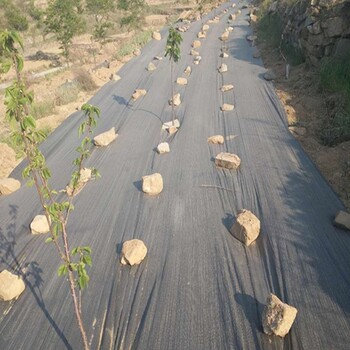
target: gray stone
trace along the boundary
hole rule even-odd
[[[0,274],[0,300],[7,301],[14,300],[12,299],[17,299],[25,289],[25,285],[21,277],[13,274],[7,270],[3,270]]]
[[[264,333],[270,335],[275,335],[283,337],[289,332],[293,324],[297,314],[297,309],[287,304],[282,302],[278,297],[271,293],[267,299],[265,308],[263,312],[262,320]]]
[[[237,155],[230,153],[224,152],[222,152],[218,154],[215,159],[215,165],[228,169],[237,169],[240,165],[241,161],[239,157]]]
[[[118,134],[116,134],[115,129],[113,126],[111,129],[94,137],[94,139],[93,140],[95,145],[98,146],[103,147],[108,145],[112,142],[117,138]]]
[[[140,264],[143,261],[147,254],[147,248],[143,241],[137,239],[133,239],[133,240],[126,241],[123,243],[121,255],[121,264],[126,265],[128,265],[127,264],[131,266]]]
[[[334,220],[334,225],[341,228],[346,230],[350,230],[350,214],[344,211],[339,211],[336,216]]]
[[[161,174],[157,173],[155,173],[150,175],[144,176],[142,178],[142,191],[147,194],[152,195],[156,195],[162,192],[163,188],[163,180]]]
[[[254,242],[258,237],[260,233],[260,221],[250,210],[244,209],[240,211],[236,217],[236,221],[232,226],[230,230],[231,234],[237,239],[247,246]]]
[[[263,76],[265,80],[270,81],[276,79],[276,76],[274,72],[270,70],[266,71],[268,72],[265,72]]]
[[[5,179],[0,179],[0,194],[3,195],[8,195],[18,190],[21,186],[21,182],[13,178],[3,178]]]
[[[321,25],[324,29],[325,35],[328,37],[336,37],[341,35],[344,28],[344,23],[342,18],[340,17],[333,17],[335,18],[330,18],[321,23]]]

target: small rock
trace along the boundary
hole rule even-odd
[[[237,10],[236,14],[237,12],[237,14],[241,14],[241,10]]]
[[[14,300],[12,299],[17,299],[20,295],[25,289],[25,285],[21,277],[13,274],[7,270],[3,270],[0,274],[0,300],[7,301]]]
[[[170,135],[171,135],[177,132],[178,130],[178,128],[174,126],[170,126],[167,130]]]
[[[226,92],[231,90],[235,87],[231,84],[226,84],[228,85],[223,85],[220,90],[223,92]]]
[[[157,60],[161,61],[163,58],[164,57],[159,56],[155,56],[154,59]]]
[[[197,50],[191,49],[190,54],[190,55],[195,56],[199,55],[199,52],[195,51]]]
[[[223,41],[227,41],[229,37],[229,33],[230,32],[226,31],[220,36],[220,40]]]
[[[231,26],[230,26],[226,29],[228,32],[231,32],[235,29]]]
[[[265,308],[264,309],[262,317],[263,329],[264,333],[270,335],[275,335],[283,337],[288,333],[293,324],[297,314],[297,309],[287,304],[282,302],[278,297],[271,293],[267,299]]]
[[[205,24],[202,26],[202,31],[206,31],[209,30],[210,26],[209,28],[209,25]]]
[[[148,72],[149,71],[153,71],[156,70],[156,66],[151,62],[150,62],[147,67]]]
[[[209,137],[207,140],[208,143],[213,144],[223,144],[224,142],[224,137],[221,135],[216,135]]]
[[[255,35],[250,35],[246,37],[247,40],[251,42],[256,41],[257,40],[257,36]]]
[[[109,145],[112,142],[117,138],[118,134],[116,134],[115,129],[113,126],[111,129],[94,137],[93,141],[96,146],[100,146],[100,147]]]
[[[161,39],[161,34],[158,32],[153,32],[152,34],[152,38],[155,40],[160,41]]]
[[[230,153],[222,152],[218,154],[215,159],[215,164],[220,167],[223,167],[229,169],[237,169],[240,165],[241,160],[240,159],[237,155]]]
[[[341,228],[346,230],[350,230],[350,214],[344,211],[339,211],[334,220],[334,225]]]
[[[180,123],[178,119],[176,119],[175,118],[174,123],[172,121],[164,123],[162,127],[162,130],[166,130],[170,128],[172,126],[176,126],[174,127],[178,128],[180,127]]]
[[[231,234],[236,238],[247,246],[256,240],[259,235],[260,231],[260,221],[250,210],[242,209],[236,217],[236,222],[232,226],[230,230]]]
[[[258,21],[258,17],[256,15],[252,14],[250,14],[249,19],[250,23],[256,23]]]
[[[110,79],[110,80],[117,81],[118,81],[122,78],[117,74],[111,74]]]
[[[228,69],[227,65],[223,63],[223,65],[222,63],[218,70],[220,73],[223,73],[228,71]]]
[[[192,44],[192,47],[195,49],[201,47],[201,42],[199,40],[195,40]]]
[[[276,79],[276,76],[274,72],[270,70],[266,71],[268,72],[265,72],[263,76],[265,80],[270,81]]]
[[[171,100],[169,100],[169,104],[171,105],[173,104],[175,106],[179,106],[181,103],[180,93],[176,93],[178,94],[175,94]]]
[[[8,195],[18,190],[21,186],[21,182],[13,178],[3,178],[5,179],[0,179],[0,194],[3,195]]]
[[[133,51],[133,55],[136,56],[142,55],[141,54],[141,50],[140,49],[136,49]]]
[[[234,14],[230,14],[229,16],[229,20],[233,20],[233,22],[236,18],[236,15]]]
[[[152,195],[156,195],[162,192],[163,188],[163,180],[161,174],[157,173],[153,173],[155,174],[144,176],[142,178],[142,191],[147,194]]]
[[[168,153],[170,152],[170,148],[168,143],[166,142],[162,142],[164,143],[160,143],[157,147],[157,152],[160,154]]]
[[[136,89],[133,94],[132,97],[133,100],[137,100],[140,97],[146,95],[147,91],[146,93],[146,90],[142,89]]]
[[[224,58],[228,58],[230,56],[226,53],[224,52],[220,54],[220,57]]]
[[[49,232],[50,230],[50,226],[45,215],[37,215],[33,220],[30,225],[32,235],[33,234],[45,234]]]
[[[232,8],[236,7],[236,3],[233,3],[232,6]]]
[[[184,73],[188,76],[190,75],[192,70],[190,66],[187,66],[185,70],[184,69]]]
[[[234,109],[234,105],[228,104],[223,104],[221,108],[222,111],[232,111]]]
[[[253,58],[259,59],[261,56],[260,52],[258,51],[260,50],[255,50],[253,53]]]
[[[206,33],[202,31],[198,33],[197,36],[199,39],[203,39],[206,38]]]
[[[177,84],[180,85],[187,85],[187,80],[186,78],[178,77],[176,81]]]
[[[143,241],[137,239],[133,239],[133,240],[126,241],[123,243],[121,255],[121,264],[125,265],[127,264],[131,265],[131,266],[140,264],[143,261],[147,254],[147,248]]]
[[[194,60],[194,64],[199,65],[200,61],[201,63],[202,57],[200,56],[196,56]]]

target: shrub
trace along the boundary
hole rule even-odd
[[[61,106],[73,102],[77,99],[79,91],[79,87],[78,83],[74,82],[66,82],[58,88],[55,95],[56,95],[55,101],[56,105]]]
[[[97,86],[89,73],[86,69],[80,68],[74,70],[75,80],[81,89],[86,92],[93,91],[97,88]]]
[[[31,112],[32,116],[36,119],[40,119],[42,118],[50,115],[53,114],[55,108],[55,104],[53,100],[46,100],[38,102],[32,104],[31,108]]]

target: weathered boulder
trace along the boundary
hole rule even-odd
[[[223,52],[220,54],[220,57],[224,58],[228,58],[229,56],[227,53]]]
[[[184,69],[184,73],[188,76],[190,75],[192,70],[190,66],[187,66],[185,70]]]
[[[152,71],[156,70],[156,66],[151,62],[150,62],[147,67],[147,71]]]
[[[226,104],[226,103],[222,105],[221,110],[224,111],[232,111],[234,109],[234,105],[228,104]]]
[[[228,85],[223,85],[220,90],[223,92],[226,92],[231,90],[235,87],[231,84],[226,84]]]
[[[161,39],[161,34],[158,32],[153,32],[152,34],[152,38],[155,40],[160,41]]]
[[[133,240],[126,241],[123,243],[121,255],[121,264],[126,265],[128,265],[127,264],[131,266],[140,264],[143,261],[147,254],[147,248],[143,241],[137,239],[133,239]]]
[[[136,89],[133,94],[132,97],[133,100],[136,100],[140,97],[146,95],[146,93],[147,93],[145,89]]]
[[[228,68],[226,64],[222,63],[218,70],[220,73],[223,73],[228,71]]]
[[[336,216],[334,220],[334,225],[343,229],[350,230],[350,213],[348,213],[344,211],[339,211]]]
[[[113,126],[111,129],[94,137],[93,141],[96,146],[100,146],[100,147],[109,145],[112,142],[117,138],[118,134],[116,134],[115,129]]]
[[[180,93],[176,93],[173,97],[173,98],[169,100],[169,104],[171,105],[173,104],[175,106],[179,106],[181,103]]]
[[[231,234],[237,239],[247,246],[256,240],[259,235],[260,231],[260,221],[250,210],[243,209],[237,214],[235,223],[232,226],[230,230]]]
[[[201,42],[199,40],[195,40],[192,44],[192,47],[195,49],[201,47]]]
[[[0,300],[7,301],[14,300],[12,299],[17,299],[20,295],[25,289],[25,285],[21,277],[13,274],[7,270],[3,270],[0,274]]]
[[[209,28],[209,25],[205,24],[202,26],[202,31],[206,31],[209,30],[210,26]]]
[[[276,75],[275,74],[272,70],[267,70],[269,71],[265,72],[263,76],[265,80],[270,81],[276,79]]]
[[[18,190],[21,186],[21,182],[13,178],[3,178],[5,179],[0,179],[0,194],[3,195],[8,195]]]
[[[33,220],[30,225],[32,235],[33,234],[45,234],[49,232],[50,230],[50,226],[45,215],[37,215]]]
[[[344,28],[344,22],[342,18],[340,17],[332,17],[334,18],[329,18],[323,22],[321,23],[321,27],[324,28],[325,35],[328,37],[334,37],[341,36]]]
[[[186,78],[178,77],[176,81],[177,84],[180,85],[187,85],[187,80]]]
[[[293,324],[297,314],[297,309],[287,304],[282,302],[278,297],[271,293],[267,299],[265,308],[264,309],[262,317],[263,329],[264,333],[270,335],[275,335],[283,337],[288,333]]]
[[[170,152],[170,148],[168,143],[167,142],[163,142],[163,143],[158,144],[157,148],[157,152],[160,154],[168,153]]]
[[[172,121],[164,123],[162,126],[162,130],[166,130],[170,128],[172,126],[176,126],[174,127],[178,128],[180,127],[180,123],[178,119],[176,119],[175,118],[174,123]]]
[[[201,63],[202,57],[198,55],[198,56],[195,57],[194,62],[195,65],[199,65],[200,61]]]
[[[213,144],[223,144],[224,142],[224,137],[221,135],[216,135],[209,137],[207,140],[208,143]]]
[[[195,56],[199,55],[199,52],[193,49],[191,49],[190,54],[190,55]]]
[[[218,154],[215,159],[215,165],[229,169],[237,169],[240,165],[241,161],[239,157],[237,155],[230,153],[222,152]]]
[[[162,192],[163,188],[163,180],[161,174],[157,173],[155,173],[150,175],[144,176],[142,178],[142,191],[147,194],[152,195],[156,195]]]

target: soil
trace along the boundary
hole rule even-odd
[[[271,50],[262,43],[259,46],[265,67],[274,71],[276,75],[274,82],[275,89],[284,107],[288,120],[289,129],[296,138],[345,205],[349,211],[350,207],[350,141],[341,143],[333,147],[328,147],[322,144],[319,137],[319,131],[322,126],[322,119],[327,118],[328,110],[326,101],[332,98],[336,100],[336,96],[325,96],[318,87],[318,80],[317,71],[305,64],[290,67],[290,71],[288,79],[286,79],[286,64],[278,50]]]

